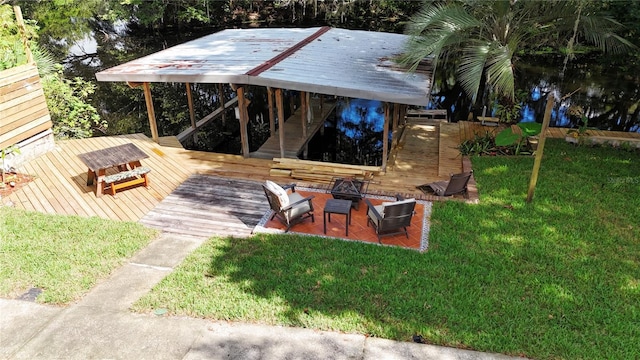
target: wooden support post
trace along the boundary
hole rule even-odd
[[[306,139],[307,135],[307,126],[308,122],[307,115],[308,117],[307,100],[307,92],[301,92],[300,95],[301,107],[300,105],[301,117],[302,132],[301,136]]]
[[[22,38],[24,50],[29,64],[33,64],[34,62],[33,56],[30,48],[25,25],[20,6],[15,6],[13,7],[16,19],[17,24]]]
[[[278,116],[279,124],[278,129],[279,135],[280,157],[283,158],[285,157],[284,152],[284,135],[285,137],[284,130],[285,129],[284,122],[284,102],[283,98],[282,89],[275,89],[276,104]]]
[[[242,86],[237,88],[238,104],[240,116],[239,122],[240,122],[241,143],[242,153],[243,157],[247,158],[249,154],[248,133],[247,129],[248,119],[248,114],[247,110],[248,102],[244,95],[246,89]]]
[[[391,105],[393,105],[392,118],[392,133],[391,152],[393,153],[399,143],[400,139],[401,132],[399,131],[399,127],[404,124],[400,124],[400,117],[401,109],[402,105],[395,103]]]
[[[399,123],[399,110],[400,106],[401,105],[393,103],[395,104],[392,104],[393,108],[393,112],[392,119],[393,126],[392,127],[393,131],[396,131],[398,129]]]
[[[402,104],[400,110],[400,114],[399,116],[401,120],[402,125],[405,125],[407,122],[406,116],[407,114],[407,110],[408,106],[406,104]]]
[[[270,132],[270,136],[274,136],[275,134],[275,124],[274,103],[273,99],[274,95],[274,92],[272,88],[268,86],[267,90],[268,100],[268,112],[269,118]]]
[[[143,87],[148,116],[150,127],[152,138],[157,144],[159,141],[158,132],[155,114],[150,86],[149,82],[144,82]]]
[[[218,94],[221,110],[222,108],[222,116],[221,121],[222,119],[222,125],[225,126],[226,124],[226,114],[225,101],[223,85],[224,84],[220,83],[218,85]]]
[[[191,89],[190,83],[186,82],[188,83],[185,83],[188,103],[189,113],[191,124],[191,126],[195,131],[197,128],[196,124],[194,107]],[[194,131],[193,135],[193,139],[194,143],[197,143],[197,133],[198,132]]]
[[[312,123],[314,118],[313,115],[313,108],[311,100],[311,93],[307,92],[306,95],[307,112],[307,116],[308,124],[310,124]]]
[[[383,147],[382,162],[381,167],[382,171],[386,171],[388,152],[388,148],[389,128],[391,113],[390,104],[386,102],[384,104],[384,117],[383,140]]]
[[[554,97],[552,93],[550,93],[547,99],[547,103],[544,114],[541,132],[539,136],[538,147],[536,151],[536,156],[534,161],[534,165],[531,177],[526,200],[527,203],[531,203],[533,198],[538,176],[539,171],[543,154],[546,137],[546,132],[548,128],[553,107],[554,103]]]

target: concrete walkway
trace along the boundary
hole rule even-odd
[[[97,286],[79,302],[64,308],[46,306],[26,301],[0,299],[0,358],[7,359],[311,359],[516,359],[505,355],[484,353],[444,347],[366,337],[362,335],[336,333],[298,328],[279,327],[240,323],[219,322],[183,317],[165,317],[131,313],[128,309],[139,298],[147,292],[205,240],[199,238],[163,234],[135,256],[125,265],[114,272],[111,277]]]

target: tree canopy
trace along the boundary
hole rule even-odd
[[[467,95],[475,102],[483,86],[498,96],[513,101],[515,97],[515,69],[519,55],[536,48],[551,47],[559,52],[564,51],[569,60],[578,45],[591,44],[601,51],[608,53],[620,53],[634,46],[616,33],[622,25],[613,18],[602,13],[601,8],[591,1],[585,0],[566,1],[560,0],[542,2],[506,0],[484,1],[459,0],[444,2],[428,2],[409,22],[405,31],[412,37],[399,61],[415,69],[424,58],[431,58],[436,66],[444,66],[455,69],[457,79]]]
[[[96,110],[88,101],[95,88],[93,84],[79,78],[68,79],[63,76],[63,66],[55,63],[51,55],[34,41],[38,28],[32,20],[25,20],[24,34],[28,39],[28,45],[32,52],[39,71],[46,100],[53,124],[54,134],[58,137],[90,137],[93,133],[93,129],[106,127],[106,123],[101,120]],[[9,5],[0,5],[0,70],[7,69],[27,63],[26,52],[23,41],[23,36],[14,17],[14,9]]]

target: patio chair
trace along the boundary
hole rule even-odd
[[[396,196],[397,201],[393,202],[385,202],[377,206],[372,205],[368,199],[365,199],[368,209],[367,216],[368,214],[367,226],[373,225],[380,244],[381,242],[381,237],[389,235],[404,234],[408,237],[407,227],[410,226],[416,203],[416,199],[404,199],[400,196]]]
[[[466,194],[467,190],[467,186],[470,179],[474,171],[464,172],[466,173],[452,174],[449,179],[451,180],[434,182],[429,184],[419,186],[418,188],[422,190],[430,190],[438,196],[451,196],[457,194],[462,193]]]
[[[271,181],[267,180],[262,186],[271,208],[273,212],[271,219],[277,217],[286,227],[285,233],[294,225],[310,217],[314,223],[313,205],[312,200],[315,196],[303,197],[295,191],[295,184],[286,185],[283,187]],[[291,189],[291,193],[288,193],[286,189]]]

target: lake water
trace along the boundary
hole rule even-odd
[[[603,66],[596,63],[584,64],[570,63],[563,75],[561,61],[552,62],[530,59],[530,63],[519,62],[516,88],[524,91],[527,95],[521,104],[520,121],[533,121],[542,122],[548,94],[553,94],[555,101],[549,126],[576,128],[580,122],[579,117],[569,115],[569,107],[575,107],[582,109],[587,117],[589,126],[597,129],[630,132],[640,132],[640,79],[636,76],[630,76],[628,71],[621,68]],[[427,108],[444,108],[449,110],[455,120],[467,120],[471,104],[457,89],[440,93],[434,93],[432,103]],[[487,103],[487,115],[495,115],[496,110],[495,104]],[[474,116],[480,116],[483,109],[474,109]]]
[[[310,141],[308,154],[306,159],[351,164],[377,166],[381,165],[382,159],[384,116],[383,103],[378,101],[359,99],[338,99],[334,113],[326,121],[323,130],[317,133]]]

